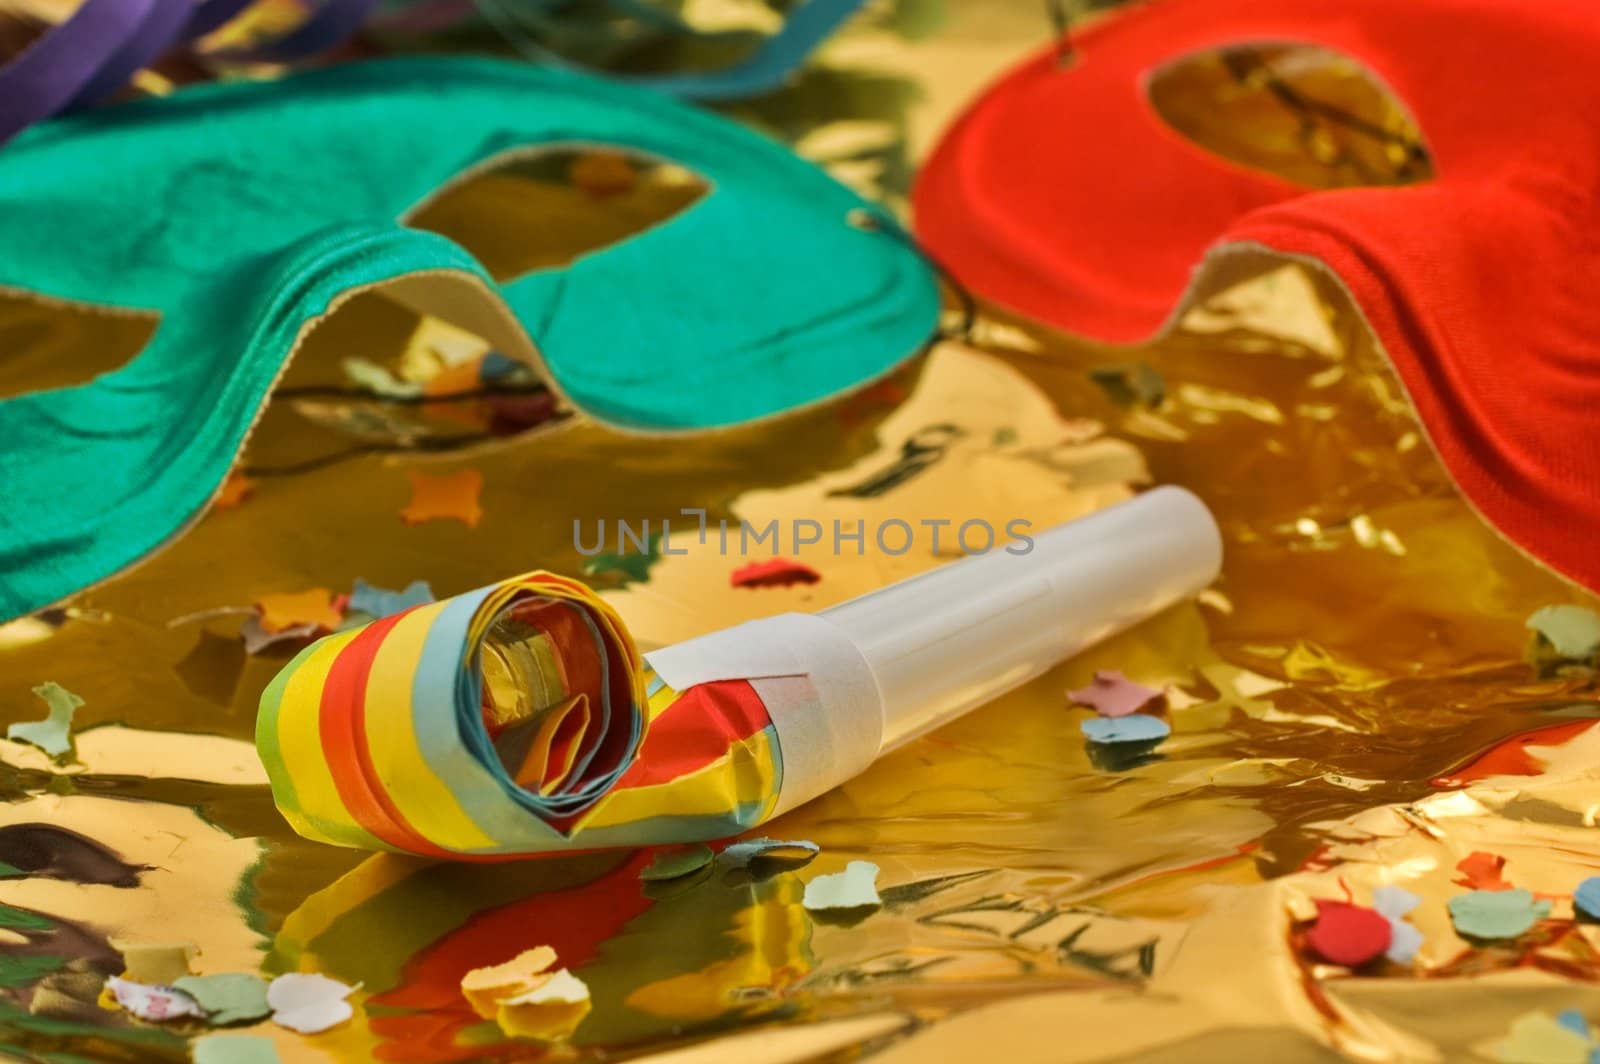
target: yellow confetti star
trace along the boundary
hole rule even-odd
[[[314,588],[299,592],[263,595],[256,604],[260,612],[261,629],[271,634],[308,624],[315,624],[321,628],[332,629],[337,627],[343,619],[342,612],[333,604],[331,592],[326,588]]]
[[[436,476],[416,471],[406,472],[412,487],[412,499],[400,512],[401,519],[409,525],[440,519],[456,519],[470,527],[476,527],[483,513],[479,501],[483,480],[482,473],[475,469],[467,469],[455,473]]]

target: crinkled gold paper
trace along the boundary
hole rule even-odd
[[[87,851],[47,876],[0,878],[0,901],[60,922],[45,936],[0,929],[6,955],[53,954],[73,962],[38,988],[0,986],[0,1047],[25,1059],[184,1059],[184,1041],[84,1001],[72,970],[116,971],[110,940],[195,942],[198,972],[313,970],[361,984],[353,1023],[313,1038],[258,1024],[286,1060],[835,1060],[861,1047],[888,1061],[1455,1061],[1487,1053],[1521,1012],[1577,1007],[1600,1019],[1600,936],[1571,920],[1570,890],[1599,867],[1600,732],[1531,751],[1530,774],[1448,782],[1488,749],[1535,728],[1600,716],[1594,692],[1575,679],[1536,680],[1521,659],[1527,614],[1546,603],[1587,601],[1496,536],[1457,495],[1358,320],[1328,280],[1297,265],[1234,258],[1204,281],[1171,337],[1133,351],[1053,336],[995,311],[887,381],[790,419],[697,439],[645,439],[573,423],[454,458],[360,456],[291,476],[262,476],[244,505],[212,514],[157,558],[71,601],[64,613],[0,628],[0,721],[42,717],[31,686],[52,679],[80,694],[77,768],[55,771],[36,749],[2,744],[0,829],[36,822],[78,833]],[[646,887],[612,854],[498,865],[435,865],[320,846],[294,837],[275,811],[250,739],[258,694],[284,658],[243,654],[234,617],[180,619],[277,592],[428,580],[443,597],[537,566],[583,576],[572,521],[665,519],[702,506],[712,519],[1028,518],[1041,527],[1112,503],[1147,483],[1183,483],[1211,503],[1227,535],[1225,573],[1215,588],[894,754],[859,779],[767,827],[823,847],[813,866],[759,882],[722,876]],[[910,166],[970,94],[1049,31],[1041,4],[953,4],[936,31],[908,43],[879,10],[826,50],[824,65],[772,100],[733,108],[863,186],[903,193]],[[741,559],[702,552],[659,560],[643,582],[595,573],[647,647],[785,608],[818,609],[937,562],[929,549],[891,557],[802,554],[823,576],[810,588],[733,590],[727,576]],[[595,996],[588,1015],[516,1041],[471,1014],[446,971],[498,962],[545,941],[556,926],[593,939],[578,969]],[[1412,918],[1427,938],[1414,970],[1384,965],[1358,976],[1308,960],[1294,931],[1314,900],[1385,883],[1401,884],[1424,899]],[[147,325],[16,304],[0,315],[0,393],[59,385],[127,358]],[[1173,737],[1141,764],[1090,757],[1064,695],[1101,667],[1172,687]],[[1454,934],[1445,912],[1457,861],[1476,850],[1504,856],[1510,881],[1557,897],[1550,928],[1512,948],[1475,948]],[[365,296],[313,334],[293,379],[336,379],[340,357],[394,358],[415,322],[406,311]],[[885,908],[847,927],[816,920],[799,905],[803,879],[865,857],[881,866]],[[484,472],[482,523],[402,524],[408,470],[470,468]],[[284,402],[266,416],[244,461],[268,466],[339,450],[352,438]],[[1137,359],[1161,372],[1167,397],[1157,409],[1117,407],[1087,371]],[[930,446],[938,457],[890,491],[850,493]],[[937,7],[904,4],[898,12],[923,30]]]

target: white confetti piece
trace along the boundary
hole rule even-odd
[[[1423,944],[1424,938],[1420,930],[1403,918],[1420,904],[1419,897],[1399,887],[1387,885],[1374,890],[1372,907],[1389,922],[1391,929],[1391,943],[1386,952],[1386,958],[1397,964],[1410,964]]]
[[[203,1018],[205,1014],[197,1002],[187,994],[170,986],[143,984],[113,976],[106,982],[118,1004],[128,1012],[141,1019],[158,1022],[185,1017]]]
[[[281,1026],[305,1034],[315,1034],[329,1029],[351,1018],[354,1010],[346,999],[356,988],[316,973],[289,973],[276,977],[267,988],[267,1001],[273,1010],[272,1021]]]
[[[554,1004],[573,1004],[590,1000],[590,992],[588,986],[566,969],[559,969],[531,990],[511,998],[502,1000],[501,1005],[508,1006]]]
[[[816,877],[806,884],[802,904],[807,910],[850,909],[881,905],[881,900],[876,888],[876,880],[880,870],[875,864],[865,861],[851,861],[842,872]]]

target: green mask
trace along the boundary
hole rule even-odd
[[[33,128],[0,152],[0,287],[95,307],[159,312],[155,336],[127,365],[81,385],[0,400],[0,620],[38,609],[139,561],[204,513],[305,331],[353,293],[378,286],[399,301],[477,333],[533,366],[572,407],[619,429],[666,433],[736,425],[810,404],[882,375],[917,351],[935,330],[939,294],[928,265],[881,214],[875,226],[851,224],[871,205],[779,145],[726,121],[649,92],[570,72],[496,61],[432,58],[347,65],[272,82],[211,85]],[[497,283],[462,245],[398,221],[444,186],[517,153],[598,144],[676,163],[704,177],[710,191],[678,215],[569,264]]]

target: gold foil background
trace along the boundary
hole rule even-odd
[[[0,880],[0,900],[61,921],[48,937],[0,930],[0,949],[70,955],[81,969],[115,970],[108,938],[196,942],[198,971],[314,969],[362,985],[354,1022],[310,1039],[260,1025],[286,1060],[613,1059],[811,1061],[878,1051],[884,1060],[1147,1061],[1448,1061],[1480,1053],[1528,1008],[1600,1010],[1594,933],[1559,899],[1548,931],[1514,949],[1473,949],[1444,916],[1455,863],[1477,849],[1501,855],[1513,883],[1562,897],[1600,865],[1593,834],[1599,737],[1533,751],[1542,772],[1436,786],[1490,748],[1534,728],[1600,716],[1593,691],[1572,679],[1536,680],[1521,659],[1526,615],[1546,603],[1589,601],[1488,530],[1451,486],[1372,341],[1334,283],[1313,268],[1236,255],[1209,271],[1171,336],[1137,349],[1107,348],[1038,329],[994,309],[890,378],[820,408],[746,429],[684,439],[632,437],[574,421],[452,458],[365,455],[289,477],[263,477],[242,507],[212,513],[162,554],[47,615],[0,629],[0,723],[43,715],[29,687],[53,679],[85,698],[77,720],[80,766],[62,772],[29,747],[0,742],[0,826],[45,822],[80,834],[140,870],[132,887],[35,876]],[[646,892],[627,854],[458,867],[338,850],[298,840],[277,815],[250,746],[257,695],[285,658],[244,656],[232,620],[174,621],[276,591],[427,580],[444,597],[535,566],[582,576],[572,522],[665,520],[702,506],[711,519],[1027,518],[1040,527],[1113,503],[1148,483],[1182,483],[1209,501],[1226,531],[1227,562],[1217,587],[887,758],[854,782],[768,826],[769,835],[817,841],[824,853],[807,871],[753,883],[718,877]],[[873,7],[788,91],[732,109],[866,189],[902,197],[914,162],[983,82],[1047,38],[1049,20],[1032,1]],[[788,608],[818,609],[939,562],[927,544],[896,558],[874,551],[799,555],[824,576],[814,587],[735,591],[727,577],[741,559],[703,550],[655,562],[644,582],[596,574],[646,647]],[[595,1007],[567,1041],[511,1041],[464,1010],[449,973],[546,941],[541,928],[592,927],[592,954],[579,965]],[[0,393],[64,384],[63,367],[101,373],[135,351],[148,324],[10,299],[0,306]],[[1383,884],[1399,883],[1424,898],[1412,918],[1427,936],[1415,971],[1385,965],[1357,977],[1306,959],[1294,936],[1310,900]],[[0,1044],[20,1053],[72,1052],[99,1059],[183,1059],[184,1044],[75,999],[70,978],[46,991],[0,987]],[[1063,693],[1100,667],[1172,687],[1173,737],[1143,764],[1091,759]],[[397,358],[416,318],[378,295],[357,299],[310,335],[293,380],[326,380],[344,355]],[[861,857],[881,865],[885,909],[849,927],[817,921],[799,905],[801,879]],[[470,467],[485,474],[481,525],[400,523],[408,470]],[[334,451],[350,440],[283,403],[265,416],[244,462],[264,464]],[[1143,360],[1167,382],[1158,408],[1117,406],[1088,376],[1091,368]],[[878,496],[830,495],[868,481],[932,438],[940,457]],[[532,188],[516,225],[566,202]],[[616,238],[603,218],[590,238]]]

